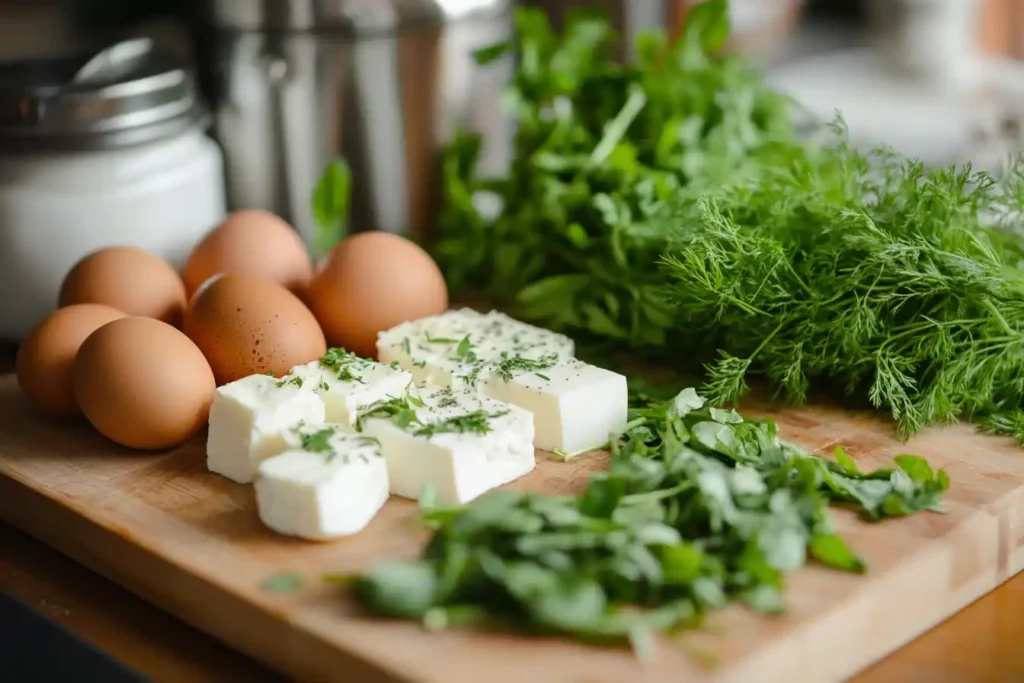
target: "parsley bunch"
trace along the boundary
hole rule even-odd
[[[474,179],[475,140],[465,136],[450,149],[445,162],[446,207],[435,252],[453,287],[473,286],[530,321],[599,340],[632,356],[706,374],[705,394],[719,405],[742,397],[752,376],[767,382],[779,397],[798,403],[817,390],[889,412],[903,437],[931,424],[969,418],[986,429],[1024,440],[1024,251],[1017,224],[1024,197],[1024,165],[1016,164],[999,181],[964,168],[932,169],[885,151],[863,154],[851,148],[840,125],[824,147],[797,139],[789,125],[791,107],[735,58],[714,54],[728,33],[726,0],[711,0],[693,7],[677,44],[651,34],[638,39],[636,65],[617,65],[607,53],[614,38],[603,20],[578,14],[561,36],[553,33],[541,13],[517,13],[517,36],[510,46],[520,57],[509,95],[519,125],[513,163],[507,177]]]
[[[941,496],[950,483],[944,471],[934,472],[925,460],[911,455],[897,456],[895,468],[863,473],[840,449],[835,462],[818,458],[778,438],[773,421],[745,419],[735,412],[708,407],[692,388],[668,401],[635,411],[623,438],[613,440],[609,471],[594,476],[582,496],[551,497],[501,490],[485,495],[462,509],[427,509],[422,519],[436,531],[419,561],[382,565],[353,581],[354,594],[372,611],[386,616],[421,619],[429,629],[471,622],[603,642],[630,641],[642,654],[650,642],[650,632],[695,625],[701,613],[739,599],[759,611],[781,611],[784,576],[812,559],[840,570],[863,573],[867,566],[833,529],[827,507],[831,500],[851,504],[871,520],[923,511],[942,511]]]

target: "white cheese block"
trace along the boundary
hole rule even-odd
[[[398,367],[397,363],[393,365],[365,359],[340,349],[329,349],[322,359],[292,368],[285,381],[312,388],[325,403],[326,421],[351,427],[354,423],[357,411],[360,407],[388,397],[400,397],[412,380],[412,375]]]
[[[255,488],[259,515],[264,524],[279,533],[311,540],[324,540],[358,533],[368,524],[388,499],[389,487],[387,468],[377,441],[370,437],[347,432],[347,425],[323,424],[303,427],[288,436],[291,449],[261,462]]]
[[[532,415],[526,410],[503,404],[472,392],[433,387],[420,390],[411,398],[368,407],[361,423],[362,432],[379,440],[387,466],[391,492],[402,497],[418,499],[426,486],[432,487],[442,505],[461,505],[496,487],[511,481],[531,471],[535,464]]]
[[[483,314],[463,309],[401,325],[379,335],[378,351],[382,360],[393,360],[412,371],[416,381],[462,389],[477,389],[486,396],[527,409],[534,414],[535,446],[540,449],[573,452],[604,444],[612,433],[620,432],[627,422],[628,392],[624,376],[573,359],[574,345],[568,337],[518,321],[498,312]]]
[[[483,365],[498,361],[503,354],[534,359],[566,360],[574,356],[574,344],[569,337],[518,321],[497,311],[484,314],[468,309],[459,309],[399,325],[380,334],[377,341],[378,356],[382,362],[397,361],[400,366],[410,371],[418,384],[457,385],[466,380],[473,386]]]
[[[210,471],[218,473],[240,483],[251,483],[257,475],[257,467],[264,459],[282,452],[287,448],[285,433],[303,423],[315,424],[323,422],[325,417],[325,405],[313,390],[265,375],[253,375],[217,388],[210,410],[207,445],[207,466]]]
[[[544,450],[558,450],[570,453],[603,446],[612,434],[617,434],[624,429],[628,419],[628,393],[626,376],[590,365],[575,359],[570,359],[549,368],[515,373],[507,381],[495,372],[487,373],[480,383],[483,395],[526,409],[533,414],[535,436],[533,445]]]

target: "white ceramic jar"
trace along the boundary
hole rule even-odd
[[[12,122],[11,93],[0,87],[0,340],[17,341],[56,306],[60,283],[71,266],[84,255],[106,246],[131,245],[146,249],[181,267],[193,245],[223,218],[226,212],[222,156],[215,142],[204,134],[205,113],[196,97],[191,74],[180,67],[154,57],[126,70],[71,84],[52,83],[75,70],[74,64],[45,63],[63,73],[21,86],[29,115]]]

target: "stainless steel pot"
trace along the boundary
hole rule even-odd
[[[420,234],[427,230],[436,206],[439,146],[463,126],[485,134],[481,171],[502,171],[510,159],[512,123],[499,109],[499,95],[511,72],[511,60],[478,66],[471,55],[474,50],[511,37],[510,1],[506,0],[214,0],[211,13],[214,32],[215,124],[226,158],[230,205],[236,208],[263,208],[283,215],[311,246],[316,232],[309,205],[314,186],[326,165],[340,154],[352,168],[351,228]]]

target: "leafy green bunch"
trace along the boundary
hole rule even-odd
[[[580,14],[558,36],[539,13],[519,12],[513,48],[520,60],[508,96],[519,124],[514,161],[507,177],[474,180],[475,140],[466,136],[450,149],[445,165],[446,207],[435,252],[453,287],[472,285],[525,318],[687,371],[704,370],[708,397],[718,404],[739,400],[753,376],[766,381],[778,396],[800,403],[813,391],[836,395],[889,412],[904,437],[930,424],[965,418],[1024,442],[1024,296],[1019,213],[1024,197],[1024,165],[1012,166],[1000,181],[966,168],[932,169],[881,150],[866,155],[851,148],[841,125],[825,147],[796,139],[789,125],[790,106],[736,59],[714,54],[729,31],[725,0],[696,4],[676,44],[651,34],[638,39],[636,65],[618,65],[608,54],[613,37],[604,20]]]
[[[692,207],[692,219],[683,221],[661,262],[672,283],[672,299],[677,317],[700,336],[698,355],[710,361],[708,392],[713,401],[735,401],[745,392],[747,375],[764,376],[784,397],[802,403],[810,388],[829,389],[890,412],[905,437],[930,424],[968,417],[990,430],[1024,437],[1024,271],[1020,270],[1021,241],[998,221],[1012,219],[1024,200],[1024,175],[1013,167],[1000,182],[966,168],[925,170],[921,164],[889,153],[859,154],[841,136],[839,144],[822,150],[780,149],[774,158],[767,158],[755,182],[741,179],[711,191]]]
[[[692,7],[680,39],[670,45],[663,33],[646,33],[636,40],[637,63],[624,66],[611,58],[616,39],[605,18],[591,13],[574,13],[561,36],[554,32],[541,10],[518,9],[514,41],[486,51],[481,57],[489,60],[509,49],[517,55],[519,66],[504,98],[517,122],[514,160],[506,178],[475,179],[473,173],[480,143],[476,136],[465,134],[449,149],[444,165],[445,207],[434,252],[454,289],[470,284],[507,303],[517,298],[527,315],[637,343],[660,344],[674,319],[662,287],[666,276],[653,267],[663,252],[674,217],[671,206],[685,187],[692,192],[743,171],[753,150],[774,139],[790,137],[785,98],[765,88],[759,77],[733,57],[711,57],[729,35],[726,0],[712,0]],[[489,204],[502,207],[495,217],[480,210]]]
[[[435,531],[420,560],[379,566],[353,582],[355,595],[373,612],[392,617],[421,619],[430,629],[468,623],[571,636],[593,642],[629,642],[643,654],[653,632],[695,625],[701,613],[737,599],[765,612],[781,611],[784,576],[812,559],[843,571],[863,572],[867,566],[833,529],[828,510],[830,500],[850,504],[871,520],[925,510],[942,511],[941,498],[950,481],[917,456],[898,455],[895,468],[864,473],[840,449],[834,462],[816,457],[796,446],[779,440],[773,421],[745,419],[735,412],[708,407],[692,388],[669,401],[635,411],[622,439],[613,439],[609,471],[594,476],[582,496],[551,497],[499,489],[460,509],[436,509],[425,498],[424,522]]]

